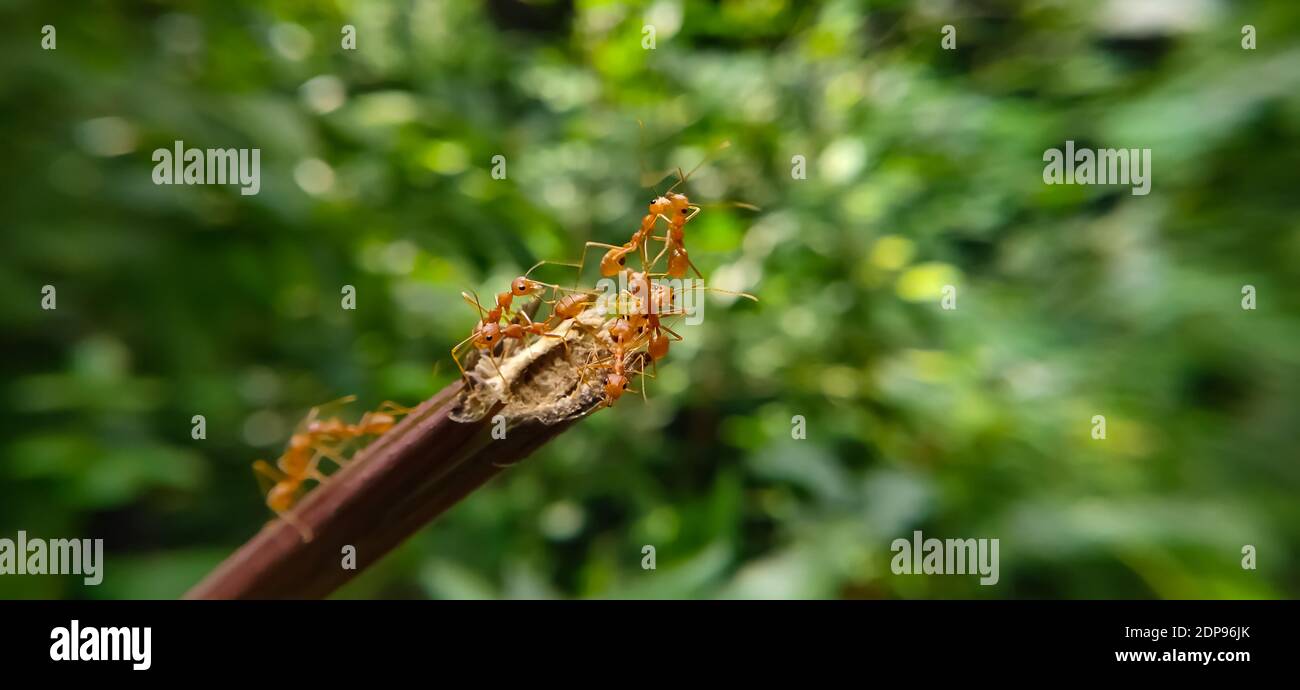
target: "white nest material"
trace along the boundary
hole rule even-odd
[[[583,365],[610,357],[613,341],[608,331],[608,316],[593,307],[551,329],[550,333],[563,334],[563,338],[528,336],[527,346],[516,339],[508,340],[497,347],[491,358],[486,351],[476,351],[467,358],[467,385],[450,416],[457,421],[470,422],[480,420],[502,402],[502,407],[497,413],[505,416],[508,426],[527,421],[536,421],[549,425],[584,416],[598,408],[604,401],[604,376],[601,369],[587,368],[584,376]],[[645,352],[632,352],[627,355],[626,367],[638,366],[646,357]]]

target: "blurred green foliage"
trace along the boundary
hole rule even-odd
[[[0,536],[103,537],[109,556],[102,587],[84,589],[77,578],[0,577],[2,597],[176,597],[268,519],[249,462],[275,454],[309,406],[354,392],[364,405],[422,400],[455,377],[448,350],[475,322],[459,292],[492,293],[538,258],[574,260],[583,241],[626,241],[665,171],[692,166],[730,140],[685,186],[694,199],[751,202],[763,210],[710,206],[688,229],[692,257],[714,285],[757,292],[760,305],[713,300],[639,398],[599,413],[466,501],[340,593],[344,597],[1288,597],[1299,596],[1300,226],[1295,185],[1300,164],[1300,5],[1290,2],[702,2],[359,2],[7,3],[0,77],[5,155],[0,317],[6,340],[0,422]],[[917,528],[928,536],[1001,538],[1001,583],[981,588],[974,577],[893,576],[888,544]],[[194,147],[260,147],[262,192],[242,197],[236,187],[154,186],[150,153],[179,139]],[[1042,184],[1042,153],[1070,139],[1082,146],[1153,148],[1153,191]],[[1240,567],[1242,545],[1259,548],[1257,572]],[[956,285],[958,309],[939,309],[939,289]],[[57,50],[40,50],[41,25],[57,27]],[[358,309],[339,309],[342,285],[357,287]],[[1257,27],[1258,50],[1241,49],[1241,25]],[[1244,284],[1258,288],[1258,310],[1239,307]],[[191,416],[206,415],[207,440],[191,440]],[[340,49],[342,25],[357,27],[357,50]],[[39,308],[44,284],[57,286],[57,310]],[[940,48],[942,25],[956,26],[957,50]],[[488,175],[496,154],[507,157],[508,180]],[[640,569],[645,544],[657,547],[657,570]],[[1107,439],[1090,438],[1095,414],[1107,416]],[[807,180],[791,179],[793,156],[807,158]],[[806,418],[807,440],[791,439],[793,416]],[[642,48],[644,25],[655,26],[655,50]]]

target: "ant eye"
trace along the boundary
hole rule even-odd
[[[626,261],[626,257],[620,257],[618,261],[619,265],[625,265]]]

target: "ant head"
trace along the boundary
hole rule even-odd
[[[629,322],[626,318],[619,318],[610,329],[610,334],[616,341],[623,342],[627,341],[632,334],[632,328]]]
[[[288,445],[291,450],[296,450],[300,451],[309,448],[312,444],[312,440],[309,434],[301,433],[292,435]]]
[[[268,493],[266,504],[275,511],[285,511],[292,507],[295,491],[295,487],[284,483],[277,483]]]
[[[646,272],[628,271],[627,281],[629,286],[628,291],[635,297],[642,299],[646,299],[650,290],[650,281]]]
[[[477,331],[474,342],[477,347],[481,349],[492,348],[501,340],[502,333],[499,324],[493,322],[489,322],[481,325]]]
[[[690,203],[688,198],[686,195],[679,193],[671,193],[668,198],[672,210],[679,213],[686,213],[688,207]]]
[[[655,286],[652,292],[651,299],[651,313],[655,315],[654,318],[657,325],[657,314],[671,311],[675,301],[672,286],[666,283],[662,283]],[[671,266],[671,256],[670,258],[670,268]]]
[[[511,290],[515,296],[525,296],[530,294],[537,290],[539,284],[522,276],[515,278],[511,285]]]
[[[621,396],[628,386],[628,380],[623,374],[611,374],[606,378],[605,391],[607,398],[610,402],[616,400]]]
[[[673,205],[669,198],[662,196],[657,196],[651,203],[649,207],[650,213],[653,215],[666,214],[672,209]]]
[[[637,336],[641,335],[645,330],[647,319],[643,308],[629,315],[628,319],[631,327]]]

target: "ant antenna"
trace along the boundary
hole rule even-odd
[[[469,293],[462,291],[462,298],[468,303],[479,311],[481,319],[485,319],[489,313],[482,306],[477,295],[476,291],[473,292],[473,296]]]
[[[730,140],[724,140],[721,144],[714,149],[692,168],[690,172],[684,174],[679,166],[677,169],[678,181],[671,186],[664,194],[671,193],[676,187],[685,182],[697,171],[705,164],[715,157],[716,155],[730,146]]]
[[[758,297],[749,293],[727,290],[721,288],[717,288],[709,286],[701,286],[705,291],[717,292],[743,298],[750,300],[758,304],[759,300]]]
[[[747,299],[757,303],[759,302],[759,298],[749,293],[724,289],[706,285],[694,285],[688,288],[684,288],[682,291],[699,289],[708,292],[715,292]],[[669,315],[679,315],[680,312],[670,310],[665,312],[659,312],[660,316]]]
[[[565,266],[573,268],[581,268],[583,264],[556,260],[540,260],[521,276],[528,279],[533,271],[544,265],[556,265]],[[564,288],[547,283],[543,283],[540,281],[534,281],[539,284],[563,290]],[[576,287],[575,289],[571,291],[576,291]]]
[[[638,118],[637,121],[639,128],[638,158],[639,172],[639,182],[644,187],[649,187],[657,193],[654,187],[663,177],[647,182],[653,173],[647,170],[645,158],[645,153],[648,149],[646,138],[646,127],[643,121]]]

